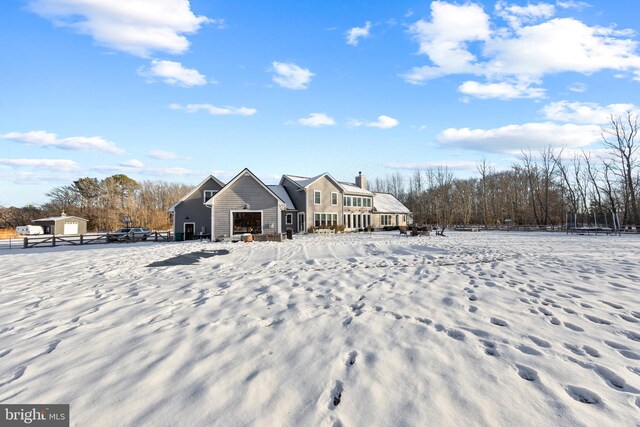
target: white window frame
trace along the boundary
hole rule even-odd
[[[203,193],[203,203],[205,203],[219,191],[215,190],[204,190]],[[207,195],[209,193],[211,194],[208,198]]]
[[[322,195],[321,190],[314,190],[314,205],[320,205],[322,201]],[[318,197],[318,202],[316,202],[316,194]]]
[[[338,205],[338,193],[336,192],[331,192],[331,205],[336,206]],[[335,204],[334,201],[334,196],[335,198]]]
[[[293,225],[293,213],[286,213],[285,216],[285,225]]]
[[[325,226],[333,226],[339,224],[339,220],[338,213],[332,212],[314,212],[313,225],[316,229],[317,228]],[[318,218],[319,225],[316,225],[316,218]],[[322,220],[323,215],[325,220],[323,225]]]

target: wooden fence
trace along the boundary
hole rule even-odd
[[[110,233],[97,233],[80,235],[50,236],[25,236],[22,240],[21,248],[45,247],[68,246],[96,244],[121,243],[129,243],[145,241],[162,242],[173,241],[173,236],[171,232],[153,232],[149,234],[141,233],[138,236],[134,235],[131,238],[125,239],[113,237]],[[18,245],[11,245],[10,241],[9,248],[18,247]]]

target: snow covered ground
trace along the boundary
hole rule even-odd
[[[637,425],[640,415],[640,238],[533,233],[449,232],[446,237],[401,237],[394,233],[296,237],[284,243],[150,243],[4,251],[0,253],[0,403],[70,403],[72,425],[118,426],[127,425],[288,425],[293,426],[458,425]],[[193,265],[176,265],[197,258]]]

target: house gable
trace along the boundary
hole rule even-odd
[[[232,224],[234,212],[261,212],[262,232],[280,232],[281,218],[281,211],[286,208],[285,203],[267,186],[248,169],[244,169],[206,203],[212,207],[211,220],[214,237],[233,235]]]
[[[185,233],[188,229],[184,224],[189,224],[193,232],[192,236],[183,236],[183,238],[197,237],[201,234],[208,237],[211,233],[211,219],[210,207],[205,205],[205,190],[209,194],[219,191],[224,185],[221,181],[210,175],[194,188],[168,210],[173,213],[173,225],[174,233],[179,234]]]

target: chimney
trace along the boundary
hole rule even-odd
[[[364,190],[366,190],[366,176],[362,175],[362,172],[360,171],[358,176],[356,176],[355,181],[355,185],[359,187]]]

